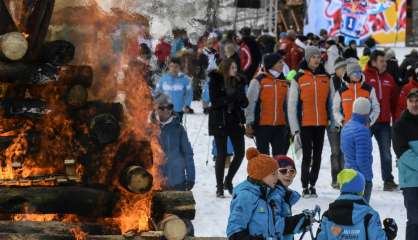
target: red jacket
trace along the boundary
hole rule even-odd
[[[377,121],[379,123],[391,123],[391,116],[395,120],[397,105],[397,97],[398,91],[397,86],[393,78],[389,73],[385,72],[383,74],[379,74],[377,69],[368,64],[366,67],[364,74],[365,74],[365,81],[369,84],[374,87],[380,106],[380,115]]]
[[[243,42],[240,45],[240,59],[241,67],[242,71],[247,71],[251,65],[252,63],[252,58],[250,50],[248,46],[248,45]]]
[[[160,63],[164,63],[170,55],[171,51],[171,45],[163,40],[159,40],[161,41],[157,44],[155,51],[155,54],[157,58],[159,64]]]
[[[410,80],[410,82],[402,87],[398,101],[398,107],[396,113],[396,119],[397,121],[400,117],[402,113],[406,108],[406,104],[407,98],[408,93],[414,88],[418,88],[418,81],[416,80]]]
[[[297,46],[293,40],[289,38],[286,38],[280,41],[280,50],[284,51],[285,57],[285,61],[289,68],[293,70],[297,70],[304,56],[303,50]]]

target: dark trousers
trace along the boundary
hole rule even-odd
[[[403,190],[404,200],[404,204],[406,208],[407,212],[407,220],[408,218],[406,229],[406,240],[417,240],[418,238],[418,206],[417,202],[418,196],[418,187],[413,187],[415,188],[405,188],[401,190]]]
[[[392,174],[392,166],[391,143],[391,127],[389,123],[375,123],[371,128],[372,136],[375,136],[376,139],[378,144],[380,156],[381,164],[381,169],[383,181],[391,181],[395,180]]]
[[[286,155],[289,147],[289,128],[286,126],[257,126],[255,129],[256,144],[259,152],[265,154],[270,155],[270,145],[272,149],[272,156],[281,155]]]
[[[331,166],[331,171],[332,181],[333,183],[337,182],[337,176],[340,171],[344,168],[344,158],[343,154],[341,150],[341,146],[340,131],[337,129],[332,127],[328,127],[327,130],[327,134],[329,141],[331,149],[331,154],[330,158]]]
[[[226,182],[232,182],[233,178],[238,170],[241,164],[244,157],[245,151],[245,145],[244,136],[243,132],[238,130],[239,131],[232,131],[224,136],[214,136],[216,147],[217,153],[215,165],[216,180],[218,188],[223,188],[224,175],[225,167],[225,161],[227,157],[227,137],[229,136],[233,146],[234,154],[233,160],[232,160],[228,170],[228,173],[225,179]]]
[[[314,187],[317,181],[321,164],[321,157],[324,141],[325,131],[325,127],[318,127],[301,127],[301,136],[303,157],[302,161],[301,178],[303,188],[307,188],[309,184]]]

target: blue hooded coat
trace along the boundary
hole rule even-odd
[[[193,156],[193,151],[186,132],[184,128],[180,123],[177,117],[173,117],[168,121],[161,125],[160,143],[165,155],[165,161],[162,167],[162,171],[167,180],[162,186],[167,189],[180,190],[189,190],[194,186],[195,180],[195,168]]]
[[[410,149],[403,153],[398,161],[399,181],[399,183],[401,188],[407,188],[418,187],[418,141],[410,141],[409,143]]]
[[[386,234],[382,227],[379,214],[368,205],[364,200],[362,196],[351,194],[342,194],[335,202],[331,203],[329,209],[324,213],[319,230],[318,231],[317,240],[341,240],[346,239],[367,240],[387,240]]]
[[[235,233],[246,231],[249,235],[254,237],[257,236],[267,239],[278,240],[280,236],[277,228],[276,227],[276,222],[278,215],[278,210],[275,204],[274,196],[275,196],[274,189],[268,187],[249,180],[246,180],[237,186],[234,190],[233,199],[230,208],[230,213],[226,232],[229,240]]]
[[[364,175],[366,181],[372,181],[373,177],[372,165],[373,161],[372,154],[372,142],[370,129],[366,125],[369,117],[353,113],[351,120],[344,126],[344,127],[341,133],[341,148],[344,155],[345,164],[345,168],[349,168],[354,169],[358,171]]]

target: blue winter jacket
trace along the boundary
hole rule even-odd
[[[342,194],[335,202],[331,203],[329,209],[324,214],[318,231],[317,240],[341,240],[346,239],[367,240],[387,240],[387,237],[382,227],[379,214],[368,205],[362,196],[349,194]],[[366,224],[368,221],[367,230],[368,238],[366,238]]]
[[[169,96],[173,103],[175,112],[182,112],[184,107],[190,106],[193,98],[193,91],[190,83],[190,79],[186,75],[181,73],[177,76],[174,76],[168,73],[162,76],[158,82],[154,91],[154,96],[159,93],[163,93]]]
[[[275,208],[274,193],[274,189],[260,185],[248,180],[246,180],[234,188],[234,192],[230,207],[230,213],[226,232],[229,239],[233,234],[246,231],[252,236],[258,236],[266,238],[264,239],[278,240],[280,236],[275,226],[275,222],[277,218],[277,209]]]
[[[162,171],[167,181],[163,184],[165,188],[176,190],[187,190],[193,186],[195,181],[195,168],[193,156],[193,151],[186,132],[184,128],[180,123],[177,117],[172,117],[167,124],[161,124],[160,143],[165,155],[165,161],[162,167]]]
[[[418,141],[410,141],[409,143],[410,149],[403,153],[397,163],[398,164],[399,178],[400,187],[405,188],[418,187]]]
[[[351,168],[356,170],[362,173],[367,181],[372,181],[373,177],[372,166],[373,159],[372,154],[372,142],[370,129],[366,125],[368,117],[363,115],[353,114],[351,119],[344,127],[341,133],[341,149],[344,155],[345,164],[345,168]]]
[[[280,237],[281,240],[293,240],[293,235],[301,232],[302,230],[303,219],[300,219],[296,226],[292,230],[292,234],[285,235],[284,232],[285,222],[285,218],[292,216],[292,212],[291,208],[298,202],[300,198],[300,194],[296,192],[291,190],[287,190],[283,185],[277,185],[274,197],[276,202],[277,207],[278,209],[279,219],[276,223],[276,229],[278,229],[281,234]]]

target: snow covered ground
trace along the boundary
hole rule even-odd
[[[197,205],[196,204],[197,211],[194,223],[196,236],[226,236],[225,232],[229,213],[229,205],[232,197],[225,191],[227,197],[223,199],[216,198],[215,191],[216,182],[215,180],[214,165],[211,154],[211,143],[212,139],[208,135],[207,125],[208,117],[202,113],[201,104],[198,102],[194,102],[193,107],[197,113],[193,115],[185,115],[184,123],[188,133],[189,139],[194,149],[196,170],[196,184],[193,190]],[[373,190],[371,201],[371,206],[375,208],[380,214],[382,220],[387,217],[393,218],[397,221],[399,229],[398,235],[398,239],[404,239],[405,233],[406,215],[406,211],[403,204],[402,192],[383,192],[383,183],[381,179],[380,162],[379,153],[376,141],[373,139],[373,152],[374,160],[373,167],[374,171]],[[322,156],[322,165],[317,186],[319,199],[301,199],[293,209],[294,213],[298,213],[304,209],[313,209],[315,205],[319,205],[323,212],[328,208],[328,204],[337,198],[339,192],[331,188],[330,159],[330,148],[328,140],[326,138]],[[247,160],[245,159],[234,180],[234,186],[246,179],[246,172]],[[291,189],[301,191],[300,175],[298,174]],[[395,156],[393,152],[393,173],[397,182],[397,170],[395,164]],[[255,145],[250,139],[246,138],[246,148]],[[301,161],[296,161],[297,169],[300,170]],[[305,235],[306,240],[311,238]],[[288,155],[292,158],[292,153]]]

